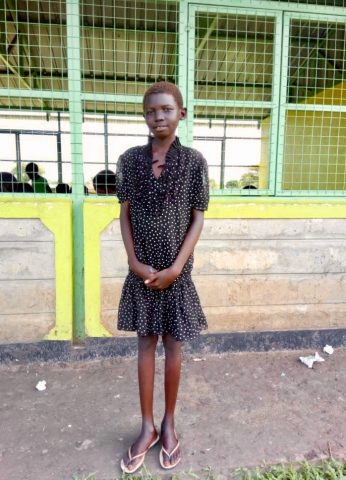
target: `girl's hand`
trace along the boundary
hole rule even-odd
[[[161,289],[165,289],[169,287],[176,279],[181,273],[176,267],[172,266],[168,268],[155,273],[149,278],[144,281],[145,285],[149,288],[157,290]]]
[[[145,281],[149,280],[149,281],[153,279],[153,275],[157,273],[157,270],[152,267],[141,262],[137,261],[132,267],[130,264],[130,270],[138,276],[145,282]]]

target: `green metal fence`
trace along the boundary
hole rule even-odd
[[[46,177],[53,193],[59,190],[58,184],[67,183],[76,197],[96,191],[92,180],[100,170],[114,170],[118,155],[128,147],[146,141],[147,131],[141,116],[141,98],[148,85],[161,79],[178,83],[183,92],[188,110],[188,119],[179,132],[184,141],[195,146],[204,153],[209,163],[212,193],[227,195],[327,195],[342,196],[346,191],[345,168],[345,25],[346,11],[342,1],[199,1],[136,1],[102,2],[83,0],[5,0],[0,10],[0,138],[2,146],[0,154],[0,170],[14,174],[18,181],[31,183],[25,171],[26,164],[37,162],[40,175]]]
[[[192,60],[189,65],[189,97],[191,101],[192,117],[209,119],[210,127],[209,137],[213,126],[223,122],[226,140],[221,162],[211,160],[214,148],[210,147],[210,176],[213,188],[220,188],[220,194],[225,189],[236,194],[274,194],[275,190],[274,163],[270,165],[270,158],[275,158],[276,132],[274,127],[277,123],[278,109],[276,103],[279,92],[279,83],[273,81],[280,76],[281,13],[262,9],[255,13],[253,9],[230,7],[197,6],[190,6],[189,14],[192,27],[189,31],[189,54]],[[196,129],[193,120],[190,120],[190,131],[193,136]],[[267,130],[262,127],[265,121]],[[202,142],[199,147],[204,150]]]
[[[298,17],[289,12],[284,19],[284,34],[283,51],[288,55],[283,55],[281,97],[281,106],[279,128],[278,170],[278,193],[294,195],[305,194],[326,195],[331,194],[344,195],[346,187],[345,166],[346,101],[345,64],[346,39],[345,32],[345,18],[328,15],[302,15]]]

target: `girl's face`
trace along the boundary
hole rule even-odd
[[[147,125],[150,131],[154,136],[155,138],[162,139],[170,137],[175,134],[179,121],[186,117],[186,109],[178,106],[173,96],[167,93],[157,93],[149,95],[149,96],[146,102],[144,110],[144,117]]]

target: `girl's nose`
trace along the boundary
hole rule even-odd
[[[157,110],[155,114],[155,119],[156,121],[160,120],[164,118],[163,111],[161,110]]]

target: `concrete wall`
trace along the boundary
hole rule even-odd
[[[318,203],[312,204],[282,202],[276,206],[261,203],[224,204],[212,202],[203,233],[195,253],[194,279],[212,332],[222,332],[346,328],[346,218],[266,218],[276,214],[277,206],[281,216],[317,213],[321,216],[344,216],[345,204]],[[38,218],[0,218],[0,343],[31,342],[44,339],[69,340],[72,335],[72,270],[70,216],[70,204],[59,203],[46,206],[38,204],[27,215],[43,215],[42,223]],[[95,337],[125,334],[116,331],[116,315],[124,278],[127,272],[127,259],[120,233],[117,204],[113,202],[89,202],[85,226],[86,323],[88,336]],[[29,207],[19,203],[17,215],[22,215]],[[216,218],[231,213],[233,218]]]
[[[53,234],[37,219],[8,219],[0,218],[0,225],[0,343],[30,341],[41,340],[55,324],[55,282],[54,241]]]
[[[346,220],[342,219],[206,219],[203,233],[195,252],[194,280],[212,332],[312,329],[346,327]],[[114,220],[101,234],[101,322],[112,334],[117,335],[116,324],[117,309],[124,277],[127,271],[127,259],[120,235],[119,220]]]

